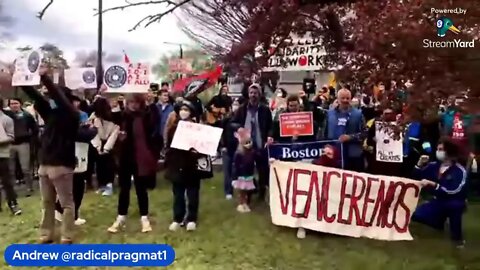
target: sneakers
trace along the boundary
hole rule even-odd
[[[172,222],[169,227],[169,230],[172,231],[177,231],[180,227],[180,223],[176,222]]]
[[[142,233],[146,233],[152,231],[152,228],[150,223],[148,219],[149,218],[143,217],[141,219]]]
[[[117,217],[116,221],[107,229],[108,232],[113,233],[117,233],[122,229],[125,227],[125,219],[121,217]]]
[[[16,204],[13,204],[9,205],[11,211],[14,216],[17,216],[22,214],[22,210],[21,209],[18,205],[19,204],[14,203]]]
[[[85,219],[77,218],[74,222],[75,225],[80,226],[85,224],[86,222],[86,220]]]
[[[232,200],[233,199],[233,195],[232,194],[228,194],[225,196],[226,200]]]
[[[55,218],[58,222],[62,222],[63,219],[61,218],[63,217],[61,213],[57,211],[55,211]]]
[[[300,239],[305,239],[306,237],[306,232],[304,228],[298,228],[297,233],[297,238]]]
[[[40,237],[40,239],[38,241],[39,244],[51,244],[55,242],[51,239],[47,237]]]
[[[187,231],[195,231],[196,229],[196,223],[194,222],[188,222],[186,228]]]
[[[243,204],[239,204],[236,209],[237,209],[238,212],[243,213],[245,212],[244,205]]]
[[[111,196],[113,193],[113,185],[111,184],[107,184],[107,185],[104,190],[102,194],[102,196]]]

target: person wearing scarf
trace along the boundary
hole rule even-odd
[[[127,101],[127,108],[124,114],[119,137],[121,143],[119,177],[119,184],[120,188],[118,204],[118,215],[114,223],[108,229],[109,232],[116,233],[125,226],[130,200],[130,190],[132,183],[132,176],[136,192],[139,210],[141,217],[141,231],[145,233],[152,230],[148,217],[149,211],[149,206],[148,189],[155,187],[157,165],[157,161],[159,157],[161,140],[158,135],[158,112],[155,104],[147,106],[143,94],[133,94]]]

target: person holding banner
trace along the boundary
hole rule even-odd
[[[149,206],[148,189],[154,188],[156,181],[156,177],[157,162],[160,152],[160,139],[158,133],[158,112],[155,104],[147,107],[144,94],[132,94],[127,101],[127,106],[119,134],[119,141],[121,142],[119,164],[119,185],[120,189],[118,201],[118,214],[114,223],[108,228],[108,232],[113,233],[117,233],[125,226],[130,202],[130,191],[132,183],[132,177],[135,188],[139,210],[141,217],[141,232],[145,233],[153,231],[148,217],[149,211]]]
[[[169,227],[169,231],[175,231],[179,229],[184,220],[186,221],[186,231],[196,231],[198,216],[200,189],[201,180],[197,172],[197,163],[200,156],[196,150],[192,149],[188,151],[172,148],[170,146],[180,121],[186,121],[195,122],[194,118],[195,114],[195,105],[185,100],[176,106],[174,114],[167,123],[166,130],[166,145],[165,166],[166,170],[165,174],[165,178],[172,182],[173,202],[173,221]]]
[[[70,89],[65,87],[58,88],[47,75],[48,68],[41,66],[39,72],[41,81],[47,88],[50,100],[45,99],[33,86],[22,86],[22,90],[35,102],[35,109],[45,121],[45,128],[43,136],[41,138],[40,157],[39,162],[40,166],[38,171],[43,207],[44,208],[42,221],[40,227],[40,243],[52,243],[55,230],[55,205],[56,197],[58,197],[63,209],[61,236],[61,243],[70,244],[73,242],[74,230],[74,204],[72,191],[73,189],[73,172],[76,165],[75,148],[75,139],[78,132],[80,120],[79,114],[72,104],[73,96]]]
[[[273,138],[271,137],[272,121],[272,115],[270,110],[267,105],[260,103],[261,89],[260,85],[256,84],[252,84],[248,90],[248,102],[243,104],[237,111],[231,121],[238,124],[242,127],[251,131],[251,136],[254,149],[256,153],[256,157],[255,162],[257,170],[259,176],[257,189],[260,197],[263,201],[269,182],[269,173],[268,152],[265,146],[274,142]]]
[[[332,108],[328,111],[325,137],[329,140],[339,140],[339,142],[343,144],[344,169],[360,172],[364,172],[364,165],[362,141],[363,141],[365,128],[363,116],[361,111],[352,107],[350,103],[352,96],[350,91],[346,89],[342,89],[338,91],[337,106]]]
[[[436,229],[440,230],[444,229],[446,219],[448,219],[451,239],[458,248],[463,248],[465,243],[463,236],[462,221],[464,213],[466,209],[467,183],[467,174],[466,170],[458,161],[461,156],[461,151],[458,145],[449,139],[444,139],[438,146],[436,154],[438,161],[429,163],[429,156],[422,156],[419,160],[417,166],[414,172],[414,179],[425,179],[421,182],[423,186],[428,186],[435,197],[431,200],[419,206],[412,216],[412,220],[428,225]]]

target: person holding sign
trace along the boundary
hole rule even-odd
[[[50,100],[45,99],[33,86],[22,86],[23,91],[35,102],[35,109],[45,121],[45,127],[39,152],[40,156],[39,161],[40,166],[38,172],[39,176],[40,188],[44,210],[40,230],[41,235],[40,240],[41,243],[53,243],[55,227],[55,204],[57,195],[63,209],[61,236],[61,243],[69,244],[73,242],[74,230],[74,204],[72,191],[73,189],[73,172],[76,165],[75,146],[75,140],[78,132],[80,120],[79,112],[74,107],[72,103],[73,97],[71,90],[65,87],[58,88],[47,75],[48,69],[42,66],[39,71],[43,85],[47,88]]]
[[[436,229],[443,230],[446,219],[448,219],[451,239],[458,248],[463,248],[464,242],[462,224],[463,215],[466,208],[467,173],[466,170],[458,161],[461,155],[461,151],[458,145],[449,139],[444,139],[438,146],[436,154],[438,161],[429,163],[429,157],[424,155],[419,160],[413,176],[417,179],[425,179],[421,182],[423,186],[428,186],[435,197],[430,201],[423,204],[418,207],[412,216],[412,220],[428,225]]]
[[[200,178],[197,172],[197,163],[200,156],[198,152],[193,148],[188,151],[172,148],[171,144],[176,133],[179,122],[184,121],[194,122],[195,112],[195,105],[185,99],[175,107],[175,113],[167,123],[166,130],[166,144],[165,167],[166,169],[165,178],[172,182],[173,202],[173,222],[169,225],[169,230],[173,231],[177,231],[186,218],[186,227],[187,231],[192,231],[196,230],[198,216],[200,189]],[[191,136],[194,134],[188,134]]]

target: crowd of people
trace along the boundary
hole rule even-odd
[[[170,92],[168,84],[164,83],[158,92],[112,96],[102,91],[90,102],[66,87],[54,85],[43,67],[40,80],[47,91],[42,92],[33,87],[21,87],[31,103],[25,105],[20,98],[9,98],[8,106],[0,112],[0,169],[1,183],[9,207],[14,215],[21,214],[13,179],[21,175],[30,196],[34,190],[33,179],[38,171],[43,210],[40,243],[53,243],[55,219],[62,221],[61,243],[73,243],[75,227],[87,223],[79,216],[84,191],[95,187],[101,196],[112,196],[118,188],[118,216],[107,231],[117,234],[125,226],[130,202],[130,188],[134,185],[141,219],[141,231],[145,233],[152,230],[149,218],[149,190],[155,188],[159,160],[164,158],[164,177],[172,183],[173,218],[169,228],[173,232],[185,225],[187,231],[194,231],[197,226],[202,177],[197,171],[197,162],[201,154],[194,149],[187,151],[169,147],[180,120],[212,125],[223,129],[219,150],[222,160],[225,199],[231,200],[238,194],[237,212],[250,213],[252,197],[256,194],[262,202],[268,193],[269,167],[268,145],[276,143],[294,143],[327,140],[338,141],[337,145],[329,145],[314,164],[361,172],[418,179],[423,186],[434,195],[430,201],[420,205],[412,218],[441,230],[448,218],[452,240],[459,246],[463,246],[462,218],[467,202],[467,180],[476,172],[475,149],[468,146],[468,121],[456,121],[466,117],[458,112],[453,98],[440,110],[437,123],[424,123],[409,119],[403,108],[382,103],[376,94],[353,93],[346,88],[338,89],[325,86],[309,97],[304,90],[289,94],[283,89],[277,89],[268,101],[261,86],[254,83],[246,88],[242,97],[232,99],[226,85],[204,106],[197,96],[176,97]],[[375,159],[376,121],[394,124],[407,123],[402,132],[404,163],[379,162]],[[280,113],[292,113],[310,110],[313,114],[314,135],[309,136],[280,136]],[[75,151],[80,143],[88,146],[88,164],[86,169],[79,171]],[[305,238],[305,231],[301,227],[296,234],[300,238]],[[96,185],[92,181],[92,175],[96,175]],[[389,92],[381,86],[379,92]],[[340,163],[338,156],[344,156]]]

